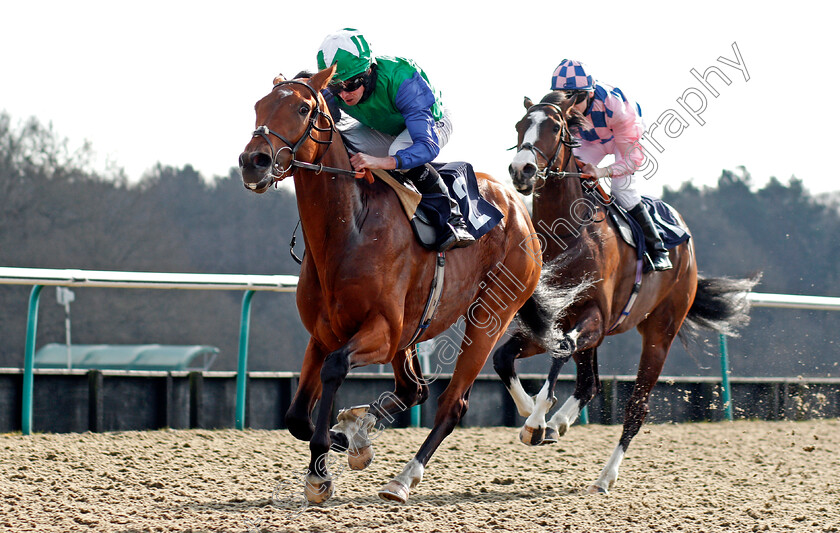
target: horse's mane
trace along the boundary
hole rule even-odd
[[[568,101],[577,98],[577,93],[572,93],[571,96],[567,93],[562,91],[551,91],[544,96],[539,103],[545,103],[555,105],[561,108],[561,109],[574,104]],[[571,129],[579,128],[583,126],[584,122],[584,117],[580,112],[572,108],[568,113],[566,122],[568,127]]]

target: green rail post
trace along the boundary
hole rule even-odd
[[[416,428],[421,427],[421,409],[420,405],[415,405],[410,408],[410,423],[411,427]]]
[[[39,299],[43,286],[39,285],[33,285],[30,295],[27,322],[25,346],[23,382],[22,413],[22,435],[31,435],[32,425],[33,397],[34,383],[34,358],[36,339]]]
[[[580,413],[579,418],[579,422],[581,425],[585,425],[589,423],[588,410],[588,406],[584,406]]]
[[[247,290],[243,296],[240,327],[239,350],[238,370],[237,375],[236,410],[235,421],[236,429],[242,430],[245,426],[247,370],[248,345],[250,318],[251,300],[254,294],[255,290]]]
[[[726,420],[733,421],[733,408],[731,396],[731,391],[729,379],[729,369],[727,345],[726,337],[722,334],[719,335],[719,341],[721,358],[722,388],[722,398]]]

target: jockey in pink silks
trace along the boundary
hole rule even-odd
[[[553,72],[550,89],[565,92],[568,99],[572,99],[574,108],[583,115],[584,126],[572,132],[581,145],[574,149],[574,154],[584,165],[582,171],[598,178],[611,178],[611,193],[616,200],[641,226],[644,231],[647,252],[656,271],[672,269],[667,251],[650,215],[641,202],[641,197],[633,185],[634,173],[643,163],[644,156],[637,146],[645,130],[640,106],[626,96],[620,89],[594,80],[581,62],[566,59],[561,62]],[[597,167],[608,154],[615,157],[614,163],[603,167]]]

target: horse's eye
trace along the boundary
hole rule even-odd
[[[299,112],[301,115],[305,115],[309,113],[310,109],[310,107],[309,106],[304,104],[305,105],[301,105]]]
[[[559,124],[555,124],[553,127],[553,131],[555,134],[560,132],[561,131],[561,127]]]

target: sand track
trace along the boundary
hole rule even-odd
[[[377,455],[369,469],[359,472],[335,468],[337,492],[324,506],[300,509],[302,486],[295,475],[307,466],[308,444],[294,440],[286,431],[192,430],[83,434],[0,435],[0,531],[89,531],[388,532],[579,532],[840,531],[840,419],[793,422],[753,422],[646,425],[632,444],[615,487],[609,495],[584,495],[618,441],[620,426],[573,427],[557,445],[531,448],[518,443],[516,428],[458,428],[440,447],[406,506],[380,501],[375,491],[402,469],[428,433],[425,429],[386,429],[375,442]]]

